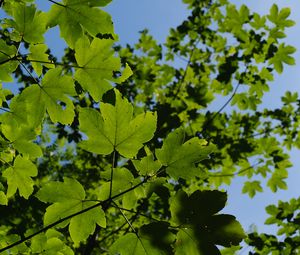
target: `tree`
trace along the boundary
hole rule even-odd
[[[288,18],[291,10],[273,5],[268,15],[261,16],[243,5],[238,9],[227,0],[184,0],[191,12],[190,16],[177,27],[172,29],[164,45],[158,44],[147,30],[142,31],[139,42],[135,45],[119,46],[110,15],[102,10],[111,0],[77,1],[73,0],[53,1],[49,12],[40,12],[31,0],[0,1],[7,16],[1,23],[0,54],[0,79],[4,82],[17,81],[17,90],[1,89],[1,141],[0,232],[0,253],[7,254],[208,254],[220,254],[219,246],[228,247],[231,251],[239,249],[238,245],[246,236],[240,224],[233,215],[221,214],[227,199],[227,193],[215,190],[223,184],[228,184],[236,176],[246,176],[250,180],[244,183],[243,192],[253,196],[262,190],[258,177],[268,178],[268,187],[274,191],[286,188],[285,179],[291,164],[286,149],[299,146],[298,123],[299,102],[298,95],[287,92],[283,99],[283,108],[257,110],[275,72],[282,73],[284,64],[292,65],[295,48],[282,42],[286,29],[295,23]],[[61,61],[54,57],[44,40],[44,33],[55,26],[59,27],[61,36],[68,46]],[[220,95],[229,97],[218,111],[211,111],[209,107]],[[247,242],[261,250],[256,241],[262,238],[252,233]],[[275,207],[269,207],[269,211],[280,221],[286,217],[284,213],[278,214]],[[186,63],[178,68],[173,62],[178,57]],[[234,107],[232,111],[223,111],[229,103]],[[297,239],[289,238],[296,244]]]

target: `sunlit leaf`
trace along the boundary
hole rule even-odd
[[[82,108],[79,115],[80,129],[82,131],[87,135],[89,139],[81,142],[80,146],[84,149],[94,153],[107,155],[111,153],[115,150],[125,157],[131,158],[135,156],[144,143],[148,141],[153,137],[156,127],[156,114],[151,112],[142,113],[133,118],[133,107],[125,98],[123,99],[119,91],[115,89],[115,106],[108,103],[101,103],[100,109],[101,113],[93,109],[86,108]]]

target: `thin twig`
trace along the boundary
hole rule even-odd
[[[247,171],[252,168],[260,164],[262,162],[258,162],[248,167],[243,169],[231,174],[221,174],[223,173],[217,174],[209,174],[209,177],[231,177],[236,176],[242,173]]]
[[[233,98],[236,94],[238,89],[241,84],[240,81],[236,86],[231,96],[230,97],[218,111],[214,113],[213,117],[210,120],[210,122],[214,120],[216,116],[220,114],[224,109],[232,100]]]
[[[110,188],[109,193],[109,197],[110,199],[112,195],[113,183],[113,174],[115,166],[115,160],[116,154],[116,150],[113,151],[112,160],[111,172],[110,179]]]
[[[139,215],[149,219],[155,221],[159,222],[160,220],[154,218],[148,215],[132,210],[124,208],[117,206],[117,207],[118,209],[132,213],[138,213]],[[111,205],[114,207],[116,207],[115,205]]]
[[[62,218],[50,224],[34,233],[15,242],[7,246],[0,249],[0,253],[9,249],[15,246],[25,242],[29,240],[35,236],[48,230],[63,222],[76,216],[80,215],[97,207],[106,205],[110,203],[115,199],[133,190],[147,182],[151,177],[147,176],[144,180],[137,184],[123,191],[118,194],[111,197],[96,204],[86,208],[82,210],[65,217]]]
[[[53,0],[48,0],[48,1],[53,3],[59,6],[64,7],[68,7],[65,5],[60,3]]]
[[[147,250],[146,250],[144,245],[138,233],[135,229],[131,223],[128,219],[127,217],[119,206],[113,201],[111,202],[118,208],[121,213],[123,217],[126,221],[129,226],[132,230],[133,232],[136,236],[140,242],[146,254],[148,254]]]
[[[193,48],[189,57],[189,61],[188,59],[187,64],[185,68],[184,73],[179,82],[179,86],[178,86],[176,91],[174,95],[174,98],[177,97],[177,96],[180,91],[184,81],[187,74],[188,69],[191,63],[194,52],[196,50],[198,42],[201,40],[199,39],[194,43]]]
[[[209,120],[205,121],[205,122],[202,128],[202,133],[206,131],[208,124],[210,124],[225,108],[232,100],[236,94],[239,87],[240,87],[241,83],[241,79],[240,78],[232,94],[229,99],[225,102],[217,112],[215,112],[211,118],[209,116],[208,119]],[[248,66],[247,65],[244,72],[246,72],[248,68]]]
[[[0,110],[10,113],[14,113],[12,112],[8,109],[1,107],[0,106]]]

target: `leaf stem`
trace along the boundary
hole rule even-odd
[[[256,166],[260,164],[262,162],[258,161],[260,162],[257,162],[254,164],[250,166],[240,170],[234,173],[230,174],[221,174],[223,173],[217,174],[210,174],[209,177],[232,177],[240,174],[247,171]]]
[[[0,253],[5,251],[22,243],[23,243],[37,235],[44,232],[61,223],[76,216],[80,215],[99,206],[106,206],[112,202],[114,198],[115,199],[133,190],[147,182],[151,177],[147,176],[144,180],[137,184],[111,197],[98,203],[70,215],[62,218],[50,224],[34,233],[15,242],[7,246],[0,249]]]
[[[118,206],[116,207],[120,210],[126,211],[132,213],[138,213],[140,215],[153,221],[155,221],[159,222],[160,220],[154,218],[145,214],[132,210],[124,208]],[[115,207],[117,206],[113,205],[111,206]]]
[[[116,150],[114,149],[112,157],[112,164],[111,168],[110,183],[109,197],[110,199],[112,195],[113,183],[113,174],[115,166],[116,152]]]
[[[200,40],[200,38],[194,43],[193,48],[190,55],[185,68],[184,73],[179,82],[179,86],[177,88],[176,92],[175,92],[173,97],[176,98],[179,93],[184,82],[185,78],[187,74],[188,69],[191,63],[194,52],[195,51]]]
[[[112,202],[115,206],[116,207],[118,208],[123,217],[126,221],[129,226],[132,230],[140,242],[146,254],[148,254],[147,250],[146,250],[144,245],[138,233],[135,229],[131,223],[128,219],[127,217],[119,206],[113,201]]]

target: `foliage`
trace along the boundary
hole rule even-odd
[[[299,208],[300,202],[299,198],[297,199],[292,199],[288,202],[279,201],[278,206],[272,205],[267,206],[266,209],[267,213],[271,215],[265,222],[265,224],[271,225],[277,225],[278,228],[277,233],[278,237],[273,234],[259,234],[256,232],[251,233],[247,239],[247,243],[255,248],[255,253],[250,253],[253,254],[299,254],[299,226],[300,221],[299,220]]]
[[[285,64],[292,65],[295,48],[284,43],[285,29],[293,25],[288,7],[279,10],[275,3],[265,17],[253,12],[245,5],[238,8],[226,0],[184,0],[191,12],[190,16],[177,27],[171,29],[164,45],[158,44],[147,30],[142,31],[138,43],[123,47],[117,44],[118,36],[114,33],[111,16],[102,9],[111,0],[94,0],[86,1],[64,0],[60,2],[49,0],[52,6],[48,12],[40,11],[32,0],[1,1],[6,17],[0,22],[0,79],[3,84],[0,90],[1,113],[0,190],[0,254],[123,254],[211,254],[221,254],[220,246],[228,247],[222,252],[237,251],[246,234],[234,216],[220,213],[227,201],[227,194],[216,189],[225,184],[229,184],[234,176],[243,176],[247,178],[242,191],[252,196],[263,191],[259,177],[267,178],[268,187],[275,192],[286,187],[287,170],[291,165],[287,151],[300,145],[298,128],[300,105],[297,94],[289,92],[282,98],[283,106],[277,109],[262,109],[258,107],[276,72],[281,73]],[[60,62],[45,42],[45,33],[55,27],[59,29],[61,37],[68,45]],[[249,244],[264,252],[297,249],[284,243],[270,241],[272,247],[263,241],[274,237],[251,234],[247,239]],[[280,223],[286,217],[290,224],[290,215],[299,207],[286,205],[278,209],[269,207],[272,217],[267,223]],[[216,112],[210,108],[221,96],[229,97]],[[294,234],[291,228],[284,227],[281,233]],[[287,243],[298,243],[297,238],[289,237]],[[232,111],[222,112],[228,104],[232,105]],[[8,82],[16,82],[16,90]],[[297,216],[291,224],[297,224]],[[184,62],[178,66],[177,60]]]

